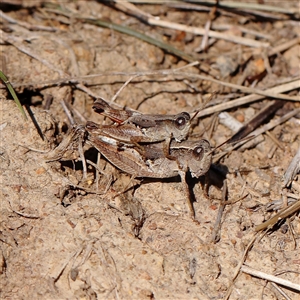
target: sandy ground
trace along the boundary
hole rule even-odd
[[[300,136],[299,115],[274,128],[271,133],[279,142],[280,148],[269,135],[263,135],[260,143],[245,150],[239,149],[229,153],[218,162],[217,168],[225,170],[228,193],[217,241],[212,238],[222,197],[222,186],[224,179],[220,173],[210,170],[207,176],[208,192],[204,187],[204,178],[189,181],[195,196],[196,223],[190,217],[186,197],[179,178],[160,180],[145,180],[133,191],[120,194],[130,182],[129,177],[101,158],[99,166],[105,175],[97,175],[93,166],[88,166],[88,180],[82,181],[82,167],[77,151],[64,161],[46,162],[45,156],[66,137],[70,123],[61,105],[62,100],[68,103],[77,124],[84,124],[87,119],[102,124],[103,117],[93,112],[92,106],[94,99],[74,83],[58,83],[58,79],[95,74],[103,74],[80,83],[105,99],[111,99],[130,76],[126,73],[179,68],[186,63],[152,45],[115,31],[80,22],[38,7],[38,2],[29,9],[11,6],[5,8],[6,14],[20,21],[35,25],[52,26],[60,30],[56,32],[22,30],[22,24],[5,24],[11,35],[28,41],[1,45],[2,69],[15,87],[31,118],[26,122],[5,89],[0,89],[0,165],[1,201],[0,222],[1,228],[0,277],[1,299],[224,299],[230,290],[230,299],[285,299],[271,283],[240,271],[232,286],[234,275],[241,262],[252,268],[300,284],[299,238],[300,234],[299,214],[295,214],[264,234],[254,232],[255,227],[271,217],[275,213],[266,211],[266,204],[282,198],[282,177],[299,146]],[[145,113],[174,114],[184,111],[192,113],[201,108],[211,98],[212,104],[243,96],[235,90],[207,81],[179,76],[155,74],[149,77],[139,77],[125,87],[117,98],[116,103]],[[71,11],[89,16],[107,18],[166,41],[191,54],[201,41],[201,37],[161,28],[154,29],[132,17],[95,1],[85,2],[63,3]],[[219,39],[205,54],[193,54],[210,67],[208,74],[218,74],[217,78],[237,84],[245,71],[241,68],[230,75],[221,67],[235,61],[246,69],[247,59],[252,67],[263,58],[263,53],[251,48]],[[299,74],[299,43],[271,60],[272,72],[259,81],[257,88],[275,85]],[[292,20],[258,21],[249,18],[243,27],[271,35],[268,41],[273,47],[300,35]],[[218,122],[216,114],[195,119],[188,139],[195,140],[205,136],[215,147],[234,133]],[[204,26],[208,12],[184,11],[149,4],[140,8],[174,22],[189,20],[191,26]],[[248,120],[268,102],[260,101],[227,111],[241,122]],[[241,24],[246,16],[219,15],[215,24]],[[272,118],[276,119],[298,107],[298,103],[288,103]],[[97,151],[85,145],[85,156],[96,163]],[[298,178],[286,192],[300,195],[300,182]],[[290,299],[299,299],[297,292],[290,289],[282,288]],[[35,55],[35,59],[16,48],[22,45]],[[195,67],[190,67],[187,72],[203,74]],[[244,257],[245,250],[254,238],[253,245]],[[102,75],[121,71],[124,75]],[[45,103],[52,98],[50,107]]]

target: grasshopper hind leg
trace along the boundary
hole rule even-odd
[[[183,187],[185,195],[186,195],[187,201],[188,206],[189,206],[191,218],[194,220],[195,220],[195,210],[192,201],[192,199],[189,186],[186,180],[186,172],[182,171],[179,171],[179,174],[181,178],[181,180]]]

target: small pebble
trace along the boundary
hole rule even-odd
[[[235,116],[236,118],[239,122],[244,123],[245,119],[244,115],[241,113],[239,113]]]

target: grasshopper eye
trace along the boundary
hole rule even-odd
[[[204,148],[201,146],[196,147],[193,151],[193,155],[196,160],[202,160],[202,159],[204,155]]]
[[[190,119],[190,115],[188,113],[184,112],[180,114],[175,120],[175,124],[178,129],[183,129],[186,125],[187,123]]]
[[[87,121],[86,126],[85,126],[87,130],[94,130],[98,129],[99,126],[95,123],[91,121]]]

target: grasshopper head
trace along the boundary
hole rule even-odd
[[[174,139],[178,142],[179,142],[185,139],[187,135],[191,125],[190,119],[191,120],[190,116],[187,112],[183,112],[181,113],[176,115],[172,123],[172,135]]]
[[[197,178],[207,173],[211,165],[212,160],[212,156],[210,143],[206,140],[202,139],[191,149],[188,162],[188,166],[192,176]]]

